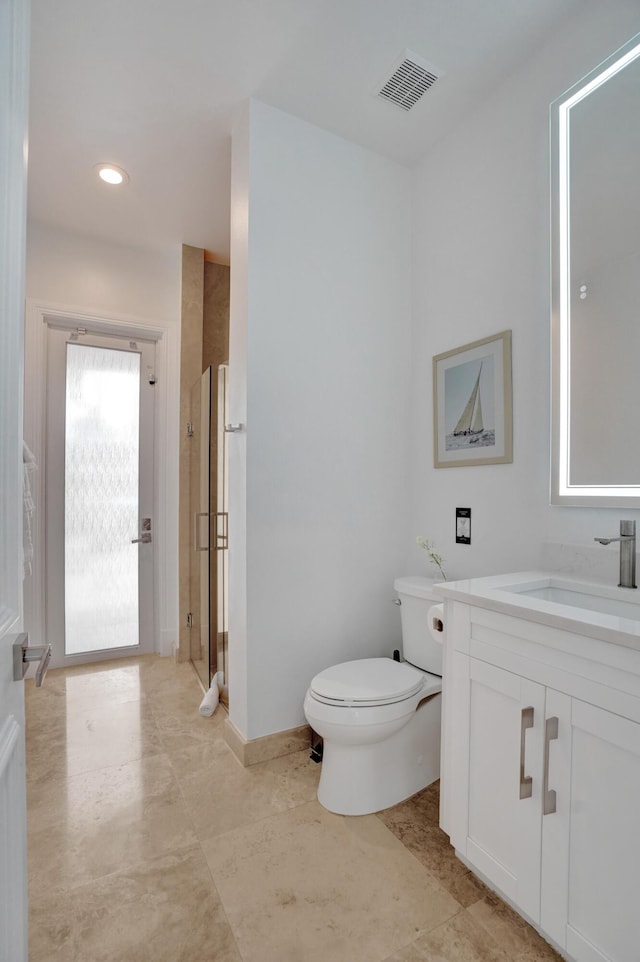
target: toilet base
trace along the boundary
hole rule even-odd
[[[346,745],[325,737],[321,775],[317,796],[323,807],[336,814],[349,815],[363,815],[383,810],[404,800],[438,779],[440,775],[440,730],[441,694],[437,693],[426,700],[414,711],[406,725],[384,740],[370,744]]]

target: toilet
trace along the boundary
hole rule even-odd
[[[397,578],[394,584],[400,606],[402,631],[403,663],[384,657],[349,661],[324,669],[312,679],[304,700],[304,712],[310,726],[323,740],[322,770],[317,795],[321,804],[331,812],[346,815],[364,815],[385,809],[411,796],[440,777],[440,727],[442,672],[441,621],[438,630],[428,623],[429,608],[440,601],[433,591],[434,580],[416,576]]]

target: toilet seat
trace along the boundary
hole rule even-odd
[[[310,683],[310,693],[314,699],[325,704],[353,708],[382,706],[404,701],[424,690],[425,695],[441,690],[441,678],[423,672],[406,663],[396,662],[389,658],[374,658],[351,661],[332,666],[317,674]]]

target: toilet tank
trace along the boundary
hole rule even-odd
[[[419,576],[408,576],[395,579],[394,588],[401,603],[400,607],[402,634],[402,646],[404,659],[416,667],[437,675],[442,675],[442,645],[433,640],[428,623],[428,612],[433,604],[441,603],[441,599],[432,590],[437,580]]]

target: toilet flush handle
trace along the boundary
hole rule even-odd
[[[395,605],[400,606],[402,603],[400,599],[393,599],[394,606]]]

